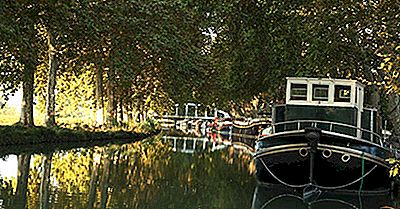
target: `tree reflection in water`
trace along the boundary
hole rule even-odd
[[[27,209],[37,209],[46,207],[46,189],[40,189],[43,168],[50,168],[48,208],[72,208],[81,209],[104,208],[137,208],[141,209],[154,208],[217,208],[221,209],[228,208],[326,208],[378,208],[384,206],[398,206],[388,195],[359,197],[353,194],[345,196],[326,192],[321,193],[316,201],[308,202],[302,201],[300,191],[291,191],[267,188],[256,186],[255,180],[252,174],[254,170],[254,165],[250,154],[245,150],[234,149],[232,146],[213,152],[211,147],[205,151],[189,154],[174,152],[170,144],[156,138],[130,144],[107,146],[54,152],[51,161],[42,158],[47,155],[32,155],[29,172],[28,184],[26,186],[30,154],[18,156],[19,166],[19,178],[7,179],[0,177],[0,202],[1,208],[23,208],[24,197],[27,197]],[[40,203],[40,196],[45,197]],[[18,184],[19,191],[15,192]]]
[[[110,180],[113,190],[111,193],[110,204],[111,208],[249,208],[251,204],[251,196],[254,185],[254,179],[249,173],[249,165],[252,158],[248,155],[236,153],[231,149],[215,152],[204,152],[191,155],[180,153],[173,153],[171,147],[158,141],[152,141],[152,142],[128,145],[119,150],[114,159],[115,163],[112,169],[113,176]],[[117,178],[121,176],[126,178]]]
[[[22,154],[18,155],[18,166],[17,183],[14,201],[13,202],[13,208],[18,209],[24,209],[26,205],[27,195],[28,180],[29,174],[29,168],[31,155],[29,154]]]
[[[58,151],[53,153],[49,186],[49,208],[144,208],[250,208],[255,185],[255,181],[252,175],[254,168],[251,157],[248,153],[236,150],[231,147],[220,151],[189,154],[173,152],[171,147],[159,139],[150,139],[140,142],[122,145],[110,145],[106,147],[83,148],[66,151]],[[27,205],[29,209],[39,209],[40,202],[39,197],[40,190],[42,159],[43,155],[33,155],[27,189],[28,200]],[[0,198],[11,188],[2,187]]]

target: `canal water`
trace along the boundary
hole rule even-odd
[[[36,153],[30,154],[29,172],[26,190],[20,190],[23,194],[14,195],[18,185],[23,185],[17,175],[26,172],[22,166],[18,167],[18,156],[1,154],[0,165],[0,208],[17,208],[24,196],[26,196],[26,207],[30,209],[49,208],[57,209],[64,208],[84,209],[95,208],[170,209],[225,209],[309,208],[396,208],[396,202],[389,194],[379,195],[375,194],[361,195],[355,193],[341,194],[326,192],[322,192],[313,199],[305,201],[301,192],[277,186],[263,186],[257,185],[254,175],[254,164],[251,157],[254,137],[188,137],[159,136],[139,142],[60,150],[52,153],[50,162],[43,164],[43,157],[51,154]],[[42,172],[46,169],[42,165],[51,166],[49,177],[45,177],[49,183],[49,190],[41,189]],[[44,204],[39,197],[48,195],[48,204]]]

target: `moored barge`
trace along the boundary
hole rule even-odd
[[[254,156],[256,167],[256,177],[258,182],[270,184],[279,183],[293,188],[335,190],[380,191],[388,191],[393,181],[389,176],[389,164],[384,160],[395,156],[395,151],[382,135],[381,120],[377,109],[373,107],[365,107],[364,102],[364,85],[354,80],[319,78],[287,78],[286,95],[286,103],[274,106],[272,116],[272,123],[267,135],[261,136],[256,143],[256,152]]]

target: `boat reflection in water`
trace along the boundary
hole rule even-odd
[[[281,185],[277,185],[263,186],[259,185],[255,188],[252,205],[252,209],[279,209],[283,208],[288,209],[349,209],[367,208],[370,209],[374,208],[389,209],[393,209],[399,207],[389,194],[385,193],[377,194],[372,193],[359,195],[357,192],[353,193],[345,193],[322,191],[312,197],[303,197],[302,191],[297,191]]]
[[[314,190],[315,188],[311,187],[301,188],[292,188],[279,184],[260,184],[260,181],[255,188],[253,195],[252,209],[279,209],[283,208],[288,209],[331,209],[351,209],[366,208],[370,209],[374,208],[389,209],[399,208],[400,205],[397,204],[390,192],[371,192],[363,191],[360,193],[356,191],[340,192],[320,189]],[[247,135],[231,134],[229,135],[217,134],[217,137],[210,141],[223,143],[232,146],[236,151],[243,150],[254,155],[255,153],[254,147],[255,137],[250,137]]]
[[[52,160],[44,161],[44,153],[31,153],[31,160],[25,157],[25,162],[31,162],[29,166],[19,166],[14,169],[12,183],[0,180],[0,208],[24,209],[49,208],[125,208],[150,209],[178,208],[182,209],[197,208],[216,208],[220,209],[245,208],[359,208],[361,202],[364,208],[378,208],[384,206],[396,207],[391,201],[390,196],[363,196],[360,201],[356,192],[345,197],[335,194],[320,192],[303,198],[302,191],[257,186],[254,175],[255,166],[252,156],[255,138],[249,138],[233,135],[227,138],[213,138],[177,137],[167,136],[149,139],[138,142],[58,151],[52,153]],[[18,164],[16,155],[3,158],[0,162],[10,160],[16,167]],[[22,185],[25,181],[25,187],[18,192],[19,196],[15,195],[16,185]],[[47,188],[40,186],[40,179],[47,179],[48,184]],[[2,171],[10,170],[11,166],[0,166],[0,174],[6,174]],[[47,164],[51,175],[42,175],[42,171]],[[25,174],[17,178],[16,173]]]

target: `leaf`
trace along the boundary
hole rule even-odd
[[[379,69],[384,69],[385,65],[385,63],[383,61],[378,68]]]
[[[395,167],[393,170],[392,177],[396,177],[398,175],[399,169],[400,168]]]
[[[392,58],[388,57],[384,59],[384,62],[387,62],[391,60],[391,59]]]
[[[386,161],[390,164],[392,164],[396,162],[397,161],[393,158],[390,158],[385,160]]]

